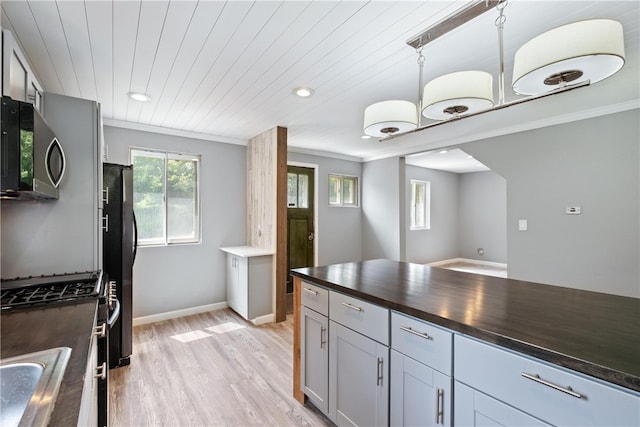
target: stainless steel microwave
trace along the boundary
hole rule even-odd
[[[57,138],[32,104],[14,100],[7,97],[2,97],[2,108],[0,166],[1,189],[0,198],[5,199],[32,200],[37,199],[58,199],[60,183],[64,175],[65,167],[65,157],[63,149]]]

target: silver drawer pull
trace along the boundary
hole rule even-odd
[[[413,334],[422,338],[432,340],[433,338],[426,333],[422,333],[414,330],[410,327],[406,326],[402,326],[399,328],[403,331]]]
[[[318,291],[313,290],[308,288],[303,288],[303,290],[314,295],[318,295]]]
[[[106,379],[107,371],[106,361],[105,363],[104,361],[101,365],[96,367],[96,372],[94,375],[94,377],[102,380]]]
[[[325,336],[327,329],[321,326],[320,341],[320,348],[323,348],[326,344],[327,342]]]
[[[573,391],[572,387],[567,387],[565,388],[544,380],[537,374],[532,375],[527,373],[522,372],[521,375],[526,378],[554,389],[570,395],[577,398],[582,398],[582,395]]]
[[[106,328],[107,324],[106,323],[102,323],[100,326],[96,326],[94,329],[93,335],[98,336],[96,337],[102,338],[106,336]]]
[[[439,425],[444,425],[444,389],[440,388],[437,388],[436,398],[437,402],[436,407],[437,407],[436,420],[436,424]]]
[[[384,364],[383,358],[378,357],[377,360],[377,380],[376,385],[379,386],[383,385],[383,362]]]
[[[343,302],[342,305],[356,311],[362,312],[364,310],[361,308],[348,303]]]

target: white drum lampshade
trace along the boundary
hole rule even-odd
[[[372,104],[365,109],[364,116],[364,133],[373,137],[384,138],[395,134],[417,129],[417,109],[415,104],[411,102],[403,100],[389,100]]]
[[[432,80],[425,85],[423,95],[423,116],[434,120],[444,120],[460,114],[466,114],[486,109],[493,106],[493,76],[485,71],[462,71],[443,75]]]
[[[605,79],[620,70],[624,64],[625,60],[623,28],[619,22],[606,19],[594,19],[563,25],[539,35],[523,45],[514,55],[513,88],[516,93],[528,95],[540,94],[560,87],[568,83],[575,84],[588,80],[592,83]]]

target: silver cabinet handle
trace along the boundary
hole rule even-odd
[[[399,328],[403,331],[413,334],[422,338],[432,340],[433,338],[426,333],[422,333],[414,330],[410,327],[406,326],[402,326]]]
[[[377,383],[376,381],[377,386],[379,386],[383,385],[383,358],[378,357],[377,360]]]
[[[109,231],[109,215],[107,214],[101,218],[102,220],[102,229],[106,232],[108,233]]]
[[[107,324],[106,323],[102,323],[100,326],[96,326],[94,330],[93,335],[99,337],[97,338],[102,338],[106,336],[106,328]]]
[[[106,379],[107,369],[106,362],[103,362],[101,365],[96,367],[96,372],[94,375],[94,377],[102,380]]]
[[[317,296],[318,295],[318,291],[313,290],[308,288],[303,288],[303,290],[307,292]]]
[[[541,384],[559,391],[570,395],[576,398],[582,398],[582,395],[573,391],[573,389],[569,386],[565,388],[552,383],[542,379],[540,377],[538,374],[530,374],[523,372],[520,374],[525,378],[529,379]]]
[[[436,415],[436,421],[435,419],[436,424],[443,424],[444,426],[444,390],[441,388],[437,388],[436,391],[437,406],[435,407],[437,408]]]
[[[323,348],[327,341],[326,340],[325,335],[327,331],[327,329],[321,326],[320,343],[320,348]]]
[[[342,305],[356,311],[362,312],[364,310],[361,308],[348,303],[343,302]]]

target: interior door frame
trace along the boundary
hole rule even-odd
[[[318,229],[319,218],[318,213],[318,188],[319,182],[318,178],[319,166],[318,164],[314,164],[302,162],[292,161],[288,161],[286,166],[302,167],[306,168],[313,169],[314,173],[314,193],[313,226],[314,240],[313,244],[314,254],[313,266],[318,266],[318,242],[319,238]]]

